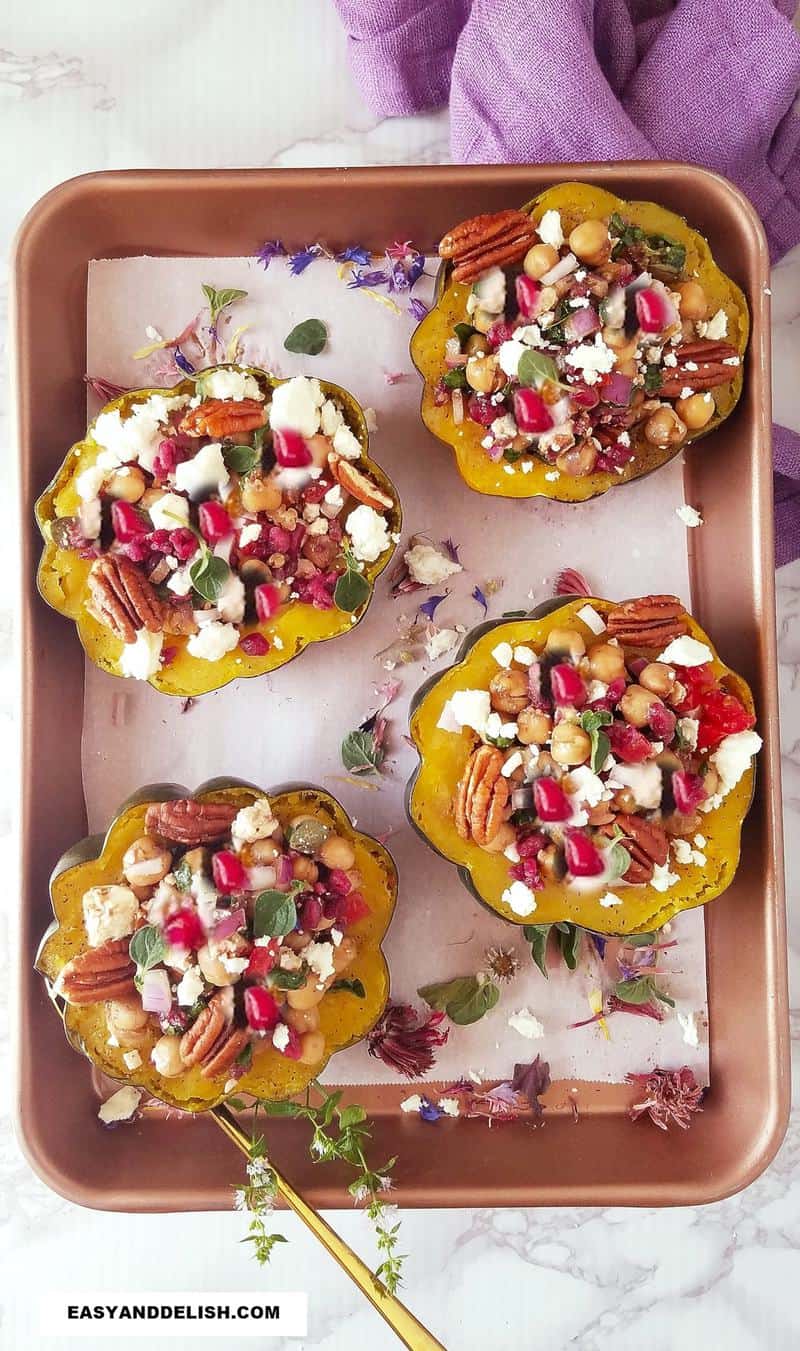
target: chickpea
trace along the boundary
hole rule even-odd
[[[673,838],[684,837],[694,834],[700,829],[701,822],[699,814],[694,814],[687,816],[674,812],[662,818],[661,823],[666,833]]]
[[[287,1003],[291,1009],[306,1010],[314,1007],[321,1002],[324,994],[324,989],[318,989],[319,982],[316,973],[311,972],[304,985],[296,989],[287,990]]]
[[[715,400],[709,391],[701,393],[696,393],[684,399],[678,399],[675,404],[675,411],[690,430],[698,430],[705,426],[711,419],[716,411]]]
[[[247,475],[243,480],[241,487],[241,498],[244,509],[251,512],[267,512],[274,511],[281,506],[282,494],[280,488],[262,473],[257,471]]]
[[[597,458],[597,448],[592,439],[587,439],[577,445],[561,452],[556,458],[555,464],[558,470],[569,477],[578,478],[590,474],[594,469]]]
[[[322,434],[319,433],[311,437],[305,438],[306,445],[312,456],[312,460],[314,465],[319,468],[326,468],[328,463],[328,457],[332,449],[332,443],[330,439]]]
[[[717,769],[713,766],[709,765],[703,776],[703,785],[708,796],[712,797],[718,792],[720,785],[720,777]]]
[[[484,334],[488,333],[489,329],[497,322],[498,316],[490,313],[478,307],[471,317],[471,322],[473,326],[479,333]]]
[[[340,974],[350,966],[355,959],[358,951],[358,945],[352,937],[344,936],[340,944],[333,949],[333,963],[336,974]]]
[[[626,671],[624,654],[621,648],[609,643],[601,643],[592,646],[588,652],[588,659],[590,671],[592,677],[607,684],[626,675]]]
[[[319,856],[323,864],[330,869],[340,869],[346,872],[354,867],[355,861],[355,851],[350,841],[340,835],[331,835],[324,842],[319,852]]]
[[[184,1072],[185,1067],[180,1052],[181,1037],[173,1034],[165,1034],[159,1038],[152,1049],[150,1058],[157,1072],[161,1077],[172,1078]]]
[[[497,833],[491,841],[481,847],[487,852],[492,854],[501,853],[516,841],[516,832],[513,826],[508,821],[501,824]]]
[[[326,1043],[324,1035],[318,1031],[309,1031],[302,1034],[300,1038],[300,1053],[298,1058],[301,1063],[308,1065],[317,1065],[324,1056]]]
[[[318,1030],[320,1023],[320,1018],[318,1007],[314,1006],[306,1009],[287,1008],[283,1015],[286,1022],[298,1033],[311,1032]]]
[[[581,223],[573,229],[569,236],[569,248],[580,261],[593,265],[599,264],[607,259],[610,253],[610,242],[607,225],[603,220],[591,219]]]
[[[554,726],[551,741],[551,756],[559,765],[579,765],[585,763],[591,753],[591,738],[579,725],[563,721]]]
[[[210,863],[210,850],[204,847],[199,847],[188,850],[183,856],[182,862],[186,864],[192,873],[200,873],[209,871]]]
[[[170,851],[158,844],[156,840],[149,836],[142,836],[133,842],[125,852],[122,862],[124,876],[129,883],[138,887],[150,887],[155,885],[169,873],[172,866],[172,855]]]
[[[255,841],[247,847],[247,863],[253,865],[260,866],[272,864],[281,852],[276,842],[272,839],[262,839]]]
[[[559,881],[566,875],[566,865],[563,852],[556,844],[551,844],[537,854],[537,859],[542,875],[546,880]]]
[[[486,355],[487,344],[484,335],[480,333],[472,333],[466,341],[463,347],[464,353],[469,357]]]
[[[576,663],[584,654],[586,649],[582,635],[575,629],[557,627],[550,630],[545,645],[545,650],[550,653],[567,653]]]
[[[303,855],[299,855],[293,859],[292,864],[293,878],[314,884],[318,879],[319,873],[317,865],[309,858]]]
[[[663,448],[679,444],[685,439],[687,431],[686,425],[669,404],[662,404],[648,419],[644,426],[644,436],[650,444]]]
[[[695,281],[690,280],[676,284],[675,289],[679,296],[679,311],[681,319],[696,320],[705,318],[707,314],[707,299],[704,289],[701,284]]]
[[[635,797],[631,789],[626,787],[617,791],[614,795],[612,800],[615,810],[624,814],[633,814],[636,810],[637,805]]]
[[[272,574],[267,564],[261,559],[248,557],[241,561],[239,568],[240,576],[246,587],[253,588],[260,584],[269,583],[272,579]]]
[[[553,727],[552,717],[536,708],[529,707],[522,710],[517,717],[517,738],[523,745],[544,745],[549,738]]]
[[[106,1022],[110,1034],[115,1037],[123,1049],[141,1049],[149,1039],[149,1015],[143,1008],[138,998],[125,999],[108,1001],[105,1006]]]
[[[499,712],[516,715],[528,705],[529,695],[527,673],[517,669],[500,670],[492,678],[489,685],[492,708]]]
[[[641,728],[648,724],[651,710],[653,706],[662,703],[657,695],[637,684],[632,684],[627,687],[620,701],[619,708],[626,722],[634,727]]]
[[[233,984],[238,979],[237,975],[226,970],[219,956],[211,951],[208,944],[204,944],[197,952],[197,963],[204,978],[210,983],[218,987],[224,987]]]
[[[523,269],[526,275],[532,279],[539,280],[558,262],[558,253],[552,245],[544,243],[540,243],[532,246],[525,255],[523,262]]]
[[[674,686],[676,678],[675,669],[663,662],[652,662],[643,668],[638,677],[639,684],[646,689],[663,698],[670,694]]]
[[[474,356],[469,358],[466,364],[466,379],[472,389],[481,393],[487,393],[492,392],[495,386],[498,369],[496,360],[490,356]]]
[[[303,931],[304,932],[292,932],[285,936],[282,941],[284,945],[288,947],[295,952],[300,952],[304,948],[312,941],[312,937],[311,933]]]
[[[112,475],[103,485],[105,493],[110,497],[116,500],[122,500],[132,504],[138,502],[142,497],[146,488],[146,481],[142,470],[137,466],[124,466]]]

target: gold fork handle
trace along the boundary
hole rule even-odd
[[[417,1319],[396,1296],[387,1291],[362,1260],[316,1211],[308,1205],[270,1161],[278,1189],[285,1201],[337,1262],[410,1351],[448,1351]],[[211,1110],[211,1114],[219,1126],[245,1155],[250,1155],[250,1140],[228,1108],[222,1105]]]

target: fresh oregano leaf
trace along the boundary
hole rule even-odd
[[[459,341],[462,351],[470,336],[477,331],[470,323],[457,323],[454,327],[454,332]]]
[[[367,1118],[366,1110],[358,1104],[351,1104],[341,1109],[338,1113],[339,1126],[341,1130],[346,1130],[365,1121]]]
[[[254,447],[243,445],[225,446],[222,452],[224,462],[229,471],[235,472],[241,475],[245,475],[252,471],[261,461],[261,450]]]
[[[267,985],[283,990],[298,989],[305,984],[308,974],[308,969],[304,964],[301,968],[291,971],[276,968],[267,974]]]
[[[451,1021],[459,1025],[469,1025],[479,1020],[488,1011],[495,1006],[499,998],[499,988],[490,980],[473,975],[431,984],[420,988],[417,993],[431,1008],[446,1012]]]
[[[546,953],[549,936],[552,925],[548,924],[522,926],[525,939],[531,944],[531,957],[545,978],[549,979],[546,963]]]
[[[613,721],[611,712],[604,710],[585,710],[581,717],[581,726],[589,733],[591,740],[591,751],[590,766],[593,772],[598,773],[610,752],[610,741],[607,735],[600,729]]]
[[[649,946],[657,942],[658,938],[658,931],[650,931],[643,933],[626,935],[624,942],[626,946],[638,947],[641,946]]]
[[[317,355],[325,348],[328,336],[325,324],[317,318],[311,318],[302,322],[293,328],[284,341],[284,348],[293,353],[308,355]]]
[[[576,968],[581,948],[582,930],[577,926],[567,922],[557,924],[559,946],[562,957],[566,966],[573,972]]]
[[[612,882],[624,876],[631,864],[631,857],[629,852],[621,842],[617,841],[613,845],[607,855],[608,881]]]
[[[341,745],[341,756],[343,765],[348,772],[370,774],[378,772],[383,759],[383,749],[376,745],[374,733],[358,728],[348,733]]]
[[[208,284],[202,284],[202,290],[208,302],[212,326],[215,325],[221,312],[237,300],[245,298],[248,293],[244,290],[233,288],[223,288],[218,290]]]
[[[213,603],[218,600],[230,575],[230,569],[225,560],[206,550],[189,566],[189,575],[193,588],[203,599]]]
[[[281,1117],[296,1117],[302,1115],[303,1109],[301,1104],[283,1100],[271,1101],[273,1100],[264,1100],[259,1102],[258,1106],[261,1111],[268,1116]]]
[[[456,366],[445,373],[442,377],[442,382],[448,389],[463,389],[467,388],[467,381],[465,368],[462,366]]]
[[[641,976],[621,981],[615,985],[615,994],[623,1002],[640,1005],[656,1000],[674,1007],[676,1002],[656,985],[652,976],[646,974]]]
[[[139,974],[143,973],[163,961],[167,951],[167,943],[160,929],[153,925],[145,925],[136,931],[132,937],[129,946],[129,954],[132,960],[136,963]]]
[[[339,978],[330,987],[331,992],[340,991],[351,993],[358,998],[363,999],[366,993],[365,988],[360,979],[356,978]]]
[[[534,349],[528,349],[520,357],[517,374],[520,385],[538,388],[548,380],[558,383],[559,379],[558,369],[554,360],[549,356]]]
[[[267,890],[259,894],[255,903],[253,924],[255,937],[283,937],[294,929],[297,923],[297,909],[292,895],[276,890]]]
[[[349,567],[346,572],[339,577],[334,590],[334,600],[337,607],[344,612],[353,613],[362,607],[369,598],[370,592],[370,587],[368,582],[361,573]]]

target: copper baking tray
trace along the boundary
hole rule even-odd
[[[22,530],[22,890],[20,908],[17,1108],[20,1138],[33,1167],[50,1186],[76,1202],[108,1210],[159,1211],[228,1208],[238,1165],[213,1122],[155,1116],[113,1133],[99,1126],[90,1068],[68,1047],[32,961],[49,916],[48,875],[55,858],[86,830],[81,777],[82,652],[66,624],[36,596],[35,569],[40,543],[32,514],[34,501],[85,426],[85,309],[88,260],[131,255],[252,256],[265,237],[279,237],[296,249],[315,237],[341,248],[355,239],[378,250],[397,237],[430,247],[457,218],[519,203],[565,177],[597,183],[624,197],[655,199],[690,219],[710,239],[717,262],[745,289],[754,323],[742,402],[723,427],[686,456],[686,500],[716,507],[704,527],[689,533],[692,610],[755,691],[764,741],[755,802],[745,827],[741,868],[726,897],[706,911],[712,1088],[691,1130],[678,1138],[627,1120],[625,1089],[579,1085],[580,1121],[567,1110],[568,1084],[551,1090],[544,1126],[534,1131],[520,1123],[489,1131],[484,1121],[440,1121],[434,1150],[429,1126],[398,1111],[402,1090],[371,1089],[377,1155],[398,1155],[397,1200],[405,1206],[679,1204],[713,1201],[746,1186],[768,1165],[784,1135],[789,1104],[788,1037],[776,669],[770,420],[768,261],[763,230],[750,205],[726,180],[685,164],[628,163],[619,165],[420,167],[323,170],[104,172],[71,180],[45,196],[26,217],[16,243],[13,312]],[[310,1165],[304,1134],[277,1118],[269,1127],[274,1160],[314,1205],[349,1206],[340,1174]],[[431,437],[429,454],[444,453]]]

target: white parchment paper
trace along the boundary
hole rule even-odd
[[[702,1084],[709,1082],[703,911],[686,912],[671,927],[679,945],[662,954],[663,982],[683,1014],[695,1013],[701,1034],[697,1049],[687,1044],[676,1016],[661,1023],[624,1014],[612,1016],[608,1042],[597,1025],[572,1030],[568,1025],[589,1016],[588,992],[601,984],[601,969],[593,958],[572,975],[559,966],[546,982],[530,960],[520,931],[489,914],[469,898],[452,867],[426,848],[405,821],[402,790],[417,758],[405,741],[408,699],[432,668],[426,660],[397,669],[404,688],[387,712],[392,722],[383,777],[354,784],[345,779],[339,752],[341,738],[379,705],[374,688],[388,675],[374,655],[394,641],[399,615],[412,613],[426,592],[391,599],[385,572],[366,617],[348,636],[313,648],[275,675],[238,682],[201,698],[185,713],[180,703],[136,682],[117,680],[86,662],[83,775],[90,829],[101,829],[123,798],[148,782],[171,780],[193,787],[213,775],[236,775],[267,787],[292,779],[314,780],[334,793],[363,829],[387,839],[401,875],[397,912],[385,944],[395,999],[414,1001],[419,985],[480,970],[488,945],[513,947],[522,969],[491,1014],[470,1028],[453,1028],[431,1077],[446,1082],[473,1068],[489,1078],[507,1078],[514,1064],[539,1052],[550,1062],[552,1077],[620,1082],[630,1070],[689,1064]],[[279,259],[266,272],[252,259],[155,259],[146,257],[93,262],[88,282],[87,359],[89,373],[126,386],[164,384],[162,358],[132,359],[152,325],[167,337],[179,333],[202,305],[201,283],[245,289],[249,297],[235,306],[228,331],[245,324],[243,359],[281,374],[312,373],[345,386],[378,415],[371,449],[399,489],[405,517],[405,531],[457,542],[464,568],[435,617],[440,625],[470,627],[483,617],[470,591],[490,579],[503,579],[503,588],[490,599],[490,616],[552,595],[553,578],[562,567],[578,567],[598,593],[615,599],[650,591],[673,592],[689,601],[685,531],[674,510],[684,500],[680,458],[654,475],[584,505],[499,500],[474,494],[460,482],[450,451],[432,438],[419,420],[420,383],[407,352],[413,322],[400,295],[401,314],[348,287],[333,262],[320,258],[296,279]],[[396,1076],[361,1045],[335,1056],[324,1078],[339,1083],[395,1083]],[[328,348],[317,358],[292,356],[281,344],[293,325],[309,317],[322,318],[330,328]],[[511,1012],[528,1006],[544,1026],[544,1038],[531,1042],[507,1025]],[[430,282],[423,279],[414,293],[426,299]]]

